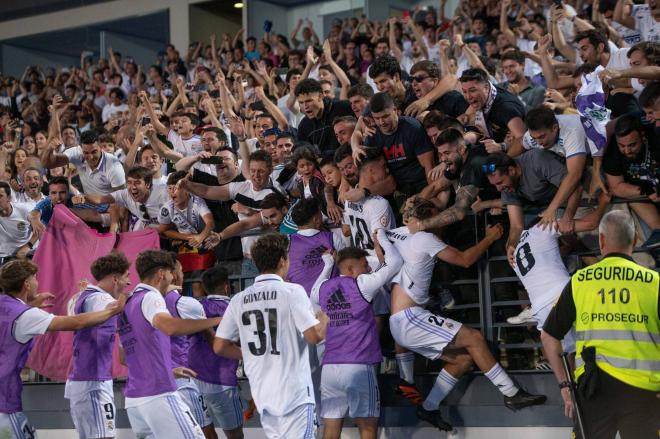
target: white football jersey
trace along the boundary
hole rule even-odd
[[[523,231],[514,254],[516,263],[514,270],[528,293],[534,314],[545,307],[555,302],[563,289],[570,280],[570,276],[561,258],[558,240],[560,233],[551,227],[544,230],[536,226],[530,229]]]
[[[271,274],[257,276],[254,284],[232,298],[216,333],[217,337],[240,343],[242,352],[245,372],[249,380],[253,397],[261,415],[264,411],[273,416],[282,416],[301,405],[315,402],[308,352],[308,344],[304,338],[303,332],[319,323],[314,314],[310,300],[302,286],[284,281],[279,276]]]
[[[400,285],[416,304],[423,305],[429,301],[429,289],[437,254],[446,248],[447,244],[431,233],[421,231],[411,235],[409,229],[405,226],[388,231],[387,235],[401,255],[404,262],[399,274],[394,277],[392,282]]]
[[[353,202],[345,201],[344,206],[344,222],[350,226],[353,243],[354,246],[366,250],[371,255],[375,255],[374,250],[373,235],[374,231],[380,228],[385,230],[389,230],[395,227],[396,223],[394,214],[387,200],[380,196],[376,195],[372,195],[358,202]]]

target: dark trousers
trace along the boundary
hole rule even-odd
[[[657,393],[628,385],[599,370],[599,386],[594,397],[588,400],[580,398],[580,403],[582,410],[586,433],[589,439],[614,439],[618,430],[622,439],[658,439],[660,428],[660,398],[655,397]],[[580,437],[577,428],[575,437]]]

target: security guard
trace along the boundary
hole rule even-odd
[[[660,278],[657,272],[642,267],[631,260],[635,238],[633,218],[625,211],[611,211],[602,218],[599,227],[599,246],[604,257],[600,262],[577,271],[564,289],[543,327],[542,338],[547,357],[559,382],[567,416],[572,417],[574,409],[570,394],[569,384],[559,356],[562,351],[560,341],[575,323],[576,331],[576,357],[577,401],[581,409],[586,435],[589,439],[614,439],[618,430],[622,439],[658,438],[660,429],[660,399],[656,397],[660,389]]]

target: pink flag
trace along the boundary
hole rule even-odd
[[[131,263],[130,276],[132,286],[140,282],[133,264],[139,252],[146,250],[159,248],[159,236],[155,230],[146,230],[118,234],[101,234],[90,228],[79,218],[63,205],[57,205],[44,235],[34,256],[33,261],[38,267],[39,292],[49,292],[55,295],[54,306],[48,310],[57,315],[67,315],[67,305],[70,299],[79,292],[79,283],[82,278],[94,283],[90,270],[91,263],[97,258],[109,254],[114,248],[123,253]],[[51,332],[37,338],[28,360],[28,367],[53,380],[66,380],[72,361],[72,332]],[[117,343],[113,355],[113,377],[126,377],[126,369],[119,362]]]

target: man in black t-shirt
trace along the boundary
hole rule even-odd
[[[480,69],[469,69],[464,71],[460,79],[463,94],[469,104],[476,112],[474,125],[495,142],[499,143],[503,142],[508,131],[510,131],[515,141],[521,141],[526,131],[524,122],[525,110],[519,99],[507,91],[490,83],[486,72]]]
[[[237,157],[233,150],[226,148],[221,148],[215,152],[215,157],[221,158],[222,162],[215,165],[217,177],[199,169],[193,169],[192,182],[212,186],[222,186],[234,182],[239,182],[245,180],[239,170]],[[227,268],[230,274],[240,274],[243,255],[240,236],[222,241],[214,250],[217,261]],[[238,221],[237,215],[232,210],[233,201],[223,201],[204,199],[213,216],[215,223],[214,232],[220,232],[228,226]]]
[[[433,184],[448,186],[450,180],[459,180],[455,203],[434,217],[420,221],[414,218],[409,219],[408,226],[412,234],[416,231],[444,227],[463,220],[470,210],[473,203],[479,198],[487,201],[499,200],[499,193],[489,182],[486,175],[483,171],[482,166],[485,162],[488,154],[482,145],[467,145],[463,133],[456,129],[447,129],[436,138],[436,146],[440,160],[445,166],[445,175],[443,180]],[[498,203],[494,201],[492,207],[496,207]]]
[[[660,148],[652,126],[649,130],[644,129],[638,116],[634,114],[628,114],[617,119],[614,129],[615,135],[607,148],[603,161],[603,169],[606,175],[608,187],[615,196],[622,198],[635,198],[647,196],[656,203],[629,203],[631,207],[643,222],[653,230],[660,228],[660,216],[656,204],[659,200],[660,182]]]
[[[331,158],[339,145],[333,130],[333,120],[338,117],[353,115],[350,102],[342,100],[336,101],[323,97],[323,90],[320,83],[313,79],[305,79],[298,83],[294,92],[300,106],[301,111],[305,114],[298,127],[298,140],[308,142],[317,146],[324,157]]]
[[[406,92],[406,96],[403,108],[407,108],[413,102],[429,94],[437,85],[440,80],[440,73],[437,64],[426,60],[418,62],[411,67],[410,75],[411,85]],[[469,105],[461,93],[452,89],[435,100],[430,104],[427,110],[430,111],[437,110],[446,115],[457,117],[464,114]]]
[[[427,185],[426,175],[433,168],[433,148],[420,122],[413,118],[403,116],[399,116],[392,99],[387,93],[377,93],[370,101],[370,106],[376,129],[374,134],[363,139],[365,146],[382,151],[389,169],[397,183],[397,190],[407,197],[416,194]]]

